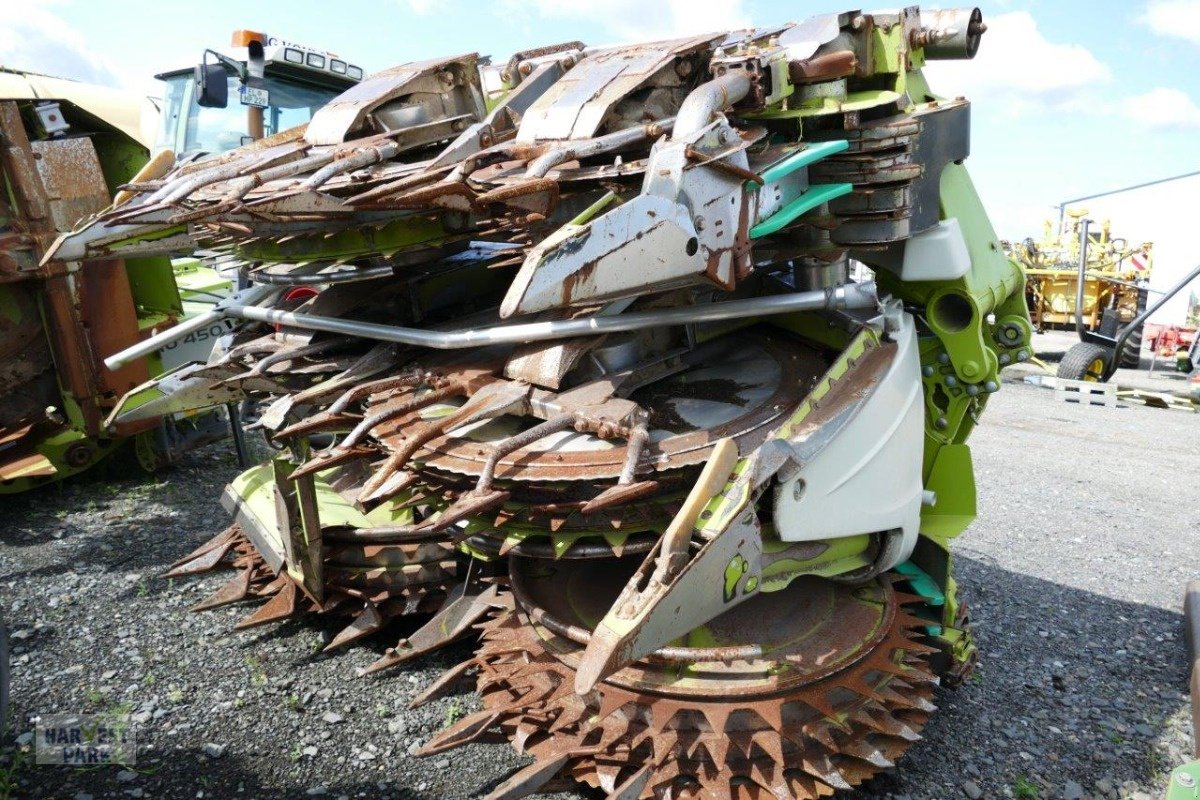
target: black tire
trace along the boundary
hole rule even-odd
[[[1121,354],[1120,367],[1135,369],[1140,367],[1143,336],[1144,323],[1132,331],[1126,341]],[[1136,310],[1137,315],[1143,313],[1147,307],[1148,293],[1147,289],[1139,289]]]
[[[1072,380],[1104,382],[1104,373],[1110,363],[1113,354],[1110,349],[1096,344],[1082,342],[1072,346],[1066,353],[1059,365],[1056,377]]]
[[[1121,357],[1120,366],[1123,368],[1136,369],[1140,367],[1143,336],[1143,330],[1141,325],[1130,333],[1123,347]]]

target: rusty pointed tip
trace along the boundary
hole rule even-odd
[[[388,648],[384,655],[367,667],[364,671],[364,675],[374,674],[399,665],[408,661],[421,653],[408,646],[402,641],[396,647]]]
[[[240,533],[236,526],[231,525],[186,555],[172,563],[160,577],[168,578],[210,571],[220,565],[225,556],[234,549],[241,539]]]
[[[174,567],[156,576],[160,579],[168,579],[192,575],[199,574],[209,570],[205,569],[193,568],[189,563],[178,567]]]
[[[437,699],[447,696],[467,680],[466,676],[473,668],[477,668],[478,663],[475,659],[471,658],[449,669],[423,689],[420,693],[411,699],[407,706],[411,710],[419,708]]]
[[[357,639],[366,634],[361,634],[357,631],[347,635],[346,631],[342,631],[323,647],[321,653],[329,653],[342,648],[350,644]]]
[[[612,486],[587,502],[580,509],[581,513],[588,514],[627,504],[634,501],[656,493],[659,488],[659,482],[654,480],[649,480],[631,484]]]
[[[433,532],[441,532],[460,522],[496,509],[503,505],[510,496],[509,492],[501,490],[490,490],[480,493],[470,492],[462,495],[449,507],[443,510],[439,516],[427,520],[418,525],[415,529]]]
[[[386,655],[371,664],[362,671],[362,675],[373,675],[388,669],[401,663],[401,661],[390,656]]]
[[[232,604],[244,599],[245,597],[230,599],[222,599],[208,598],[190,607],[189,611],[195,613],[209,610],[223,606]]]
[[[235,630],[243,630],[280,621],[296,615],[300,610],[297,584],[287,580],[271,598],[254,612],[240,621],[235,626]]]
[[[329,456],[318,455],[313,457],[308,461],[294,470],[290,477],[294,480],[321,471],[329,466],[333,458]]]
[[[424,745],[414,752],[415,757],[427,757],[441,752],[444,748],[437,739],[434,739]]]
[[[228,582],[195,605],[190,610],[194,612],[202,611],[238,602],[250,598],[251,577],[248,570],[243,570],[236,575]]]
[[[589,645],[576,671],[574,686],[576,694],[583,696],[589,694],[609,674],[616,670],[607,670],[609,658],[607,653],[595,651]]]
[[[582,696],[590,692],[608,677],[626,666],[635,659],[630,657],[633,642],[625,640],[602,621],[595,629],[578,665],[575,678],[575,692]]]

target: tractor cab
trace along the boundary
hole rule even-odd
[[[198,66],[161,73],[155,76],[166,84],[155,151],[172,150],[180,157],[220,153],[307,122],[318,109],[363,78],[363,69],[329,52],[315,50],[257,31],[235,30],[229,52],[205,51]]]

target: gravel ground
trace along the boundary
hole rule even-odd
[[[226,578],[167,582],[154,576],[225,525],[218,488],[237,471],[224,449],[193,453],[181,467],[151,480],[118,466],[38,493],[0,500],[0,611],[14,630],[14,729],[0,745],[0,799],[6,782],[16,784],[10,796],[38,798],[338,798],[460,798],[483,794],[522,762],[503,745],[473,746],[449,755],[418,760],[409,754],[449,721],[477,707],[472,696],[449,698],[412,712],[405,705],[427,682],[470,652],[463,644],[415,667],[368,679],[354,676],[404,631],[397,629],[349,651],[325,657],[316,652],[333,631],[305,622],[234,634],[230,630],[245,608],[190,615],[187,609]],[[973,441],[979,480],[979,518],[957,547],[958,580],[972,608],[982,659],[978,673],[960,689],[939,691],[939,708],[920,741],[894,770],[845,798],[1159,798],[1170,768],[1185,759],[1191,743],[1180,598],[1185,581],[1194,576],[1200,515],[1191,499],[1200,426],[1193,415],[1173,410],[1093,408],[1059,404],[1048,390],[1011,383],[995,399]],[[21,750],[37,714],[129,710],[140,722],[136,769],[36,767]]]

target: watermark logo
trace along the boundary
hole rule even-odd
[[[136,726],[127,715],[104,714],[95,715],[59,714],[42,716],[35,725],[35,762],[40,765],[83,766],[113,764],[129,766],[135,764],[136,748]]]

